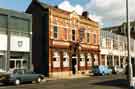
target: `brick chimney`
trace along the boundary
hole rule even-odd
[[[32,0],[32,2],[35,2],[39,0],[37,0]]]
[[[87,18],[89,13],[87,12],[89,11],[85,11],[82,13],[82,17],[83,16]]]

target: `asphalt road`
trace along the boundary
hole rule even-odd
[[[74,79],[60,80],[52,80],[45,82],[44,82],[37,84],[22,84],[18,86],[10,85],[2,85],[1,84],[0,89],[128,89],[127,86],[127,81],[125,79],[125,75],[124,77],[121,73],[120,75],[116,75],[102,76],[92,76],[85,78]]]

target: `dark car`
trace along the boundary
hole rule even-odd
[[[37,74],[33,72],[27,71],[24,69],[15,69],[13,72],[9,73],[0,74],[0,81],[3,83],[15,83],[13,84],[18,85],[24,82],[29,82],[36,81],[38,83],[42,81],[40,80],[42,80],[44,76],[41,74]]]

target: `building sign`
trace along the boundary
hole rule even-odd
[[[30,50],[30,38],[29,37],[17,36],[11,36],[11,38],[10,43],[11,41],[10,46],[10,50],[12,51],[16,51],[29,52]]]
[[[70,44],[66,42],[57,41],[53,41],[53,45],[57,45],[61,46],[65,45],[63,46],[69,46]]]
[[[23,45],[23,41],[18,41],[18,47],[22,47]]]

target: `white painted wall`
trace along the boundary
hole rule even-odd
[[[11,45],[10,50],[12,51],[16,51],[29,52],[30,50],[30,38],[29,37],[15,36],[11,36],[11,41],[10,45],[11,43],[10,47]]]
[[[7,50],[7,35],[5,34],[0,34],[0,50]]]

